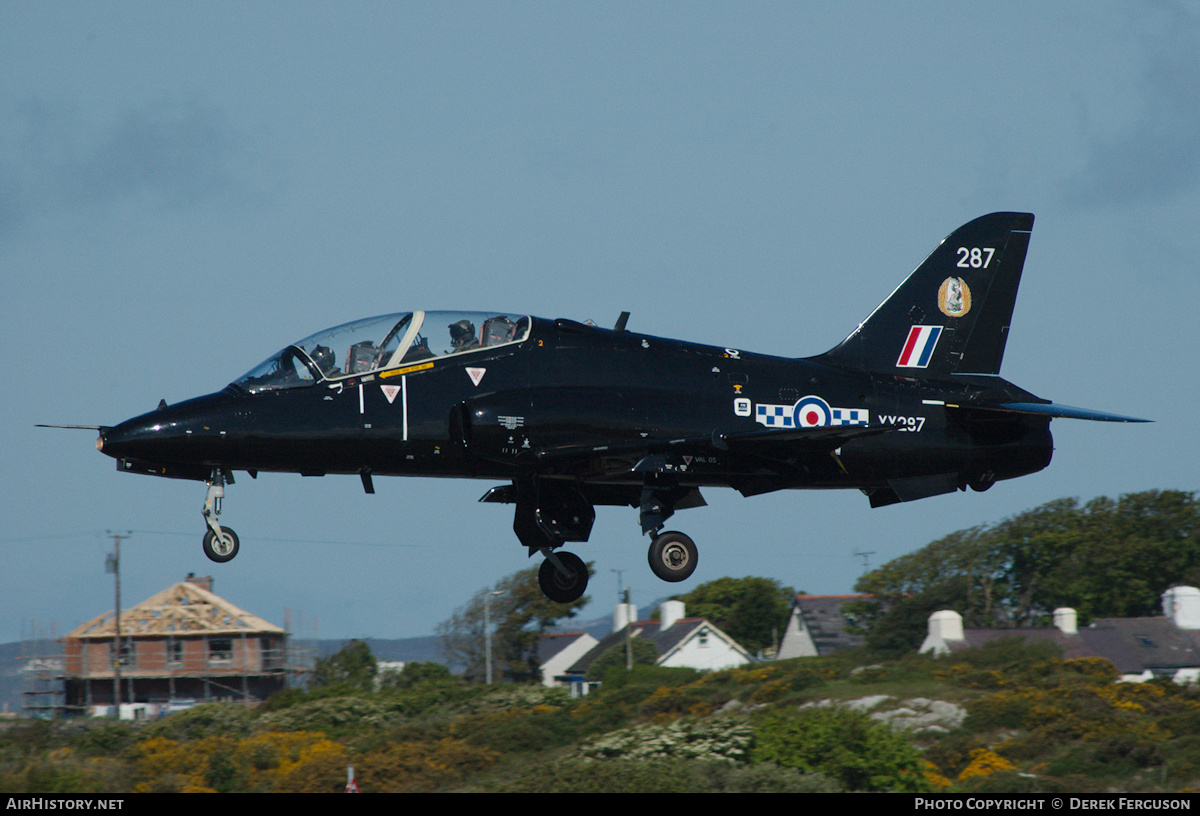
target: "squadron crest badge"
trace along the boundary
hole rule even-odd
[[[949,277],[941,285],[938,292],[938,306],[940,311],[947,316],[956,318],[966,315],[971,307],[971,293],[967,284],[962,278]]]

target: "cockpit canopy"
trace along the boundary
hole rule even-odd
[[[368,318],[321,331],[287,347],[235,381],[233,385],[250,393],[308,386],[320,380],[336,380],[446,356],[479,351],[526,340],[530,327],[530,317],[490,312],[416,311]]]

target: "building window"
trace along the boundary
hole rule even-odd
[[[122,639],[120,647],[120,665],[123,667],[136,667],[136,650],[133,642],[126,639]],[[109,651],[110,661],[116,660],[116,650],[113,643],[109,643]]]
[[[166,660],[169,665],[177,665],[183,663],[183,642],[179,640],[167,640],[166,649]]]
[[[274,640],[268,637],[262,637],[259,639],[260,645],[262,668],[268,670],[282,668],[284,664],[282,650],[283,642]]]
[[[209,638],[209,662],[214,663],[226,663],[231,662],[233,658],[232,651],[232,642],[230,638]]]

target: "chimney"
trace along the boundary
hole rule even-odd
[[[923,654],[931,652],[936,656],[950,652],[948,641],[964,641],[964,637],[961,614],[951,610],[943,610],[931,614],[928,621],[928,634],[918,652]]]
[[[209,592],[213,592],[213,578],[210,576],[197,577],[194,573],[189,573],[186,578],[185,581]]]
[[[613,627],[613,631],[619,631],[637,620],[637,609],[636,605],[627,603],[617,604],[614,610]]]
[[[1161,596],[1164,615],[1171,620],[1178,627],[1182,629],[1200,629],[1200,589],[1187,586],[1178,586],[1167,589]]]
[[[1072,608],[1061,607],[1054,610],[1053,615],[1053,623],[1063,634],[1070,635],[1074,635],[1078,633],[1077,626],[1077,612]]]
[[[951,610],[942,610],[931,615],[929,619],[929,635],[937,637],[944,641],[959,641],[964,640],[962,617],[959,613]]]
[[[660,606],[660,612],[661,622],[660,631],[668,629],[681,619],[685,618],[685,606],[684,602],[676,600],[666,601]]]

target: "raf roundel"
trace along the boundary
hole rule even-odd
[[[831,424],[832,418],[832,412],[828,403],[823,399],[817,396],[810,395],[802,398],[794,406],[794,428],[823,427]]]

